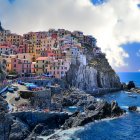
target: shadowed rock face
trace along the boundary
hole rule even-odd
[[[77,112],[71,116],[68,120],[67,119],[64,125],[63,124],[63,129],[68,129],[73,127],[82,126],[88,123],[93,122],[96,120],[100,120],[105,118],[109,118],[118,117],[122,115],[125,111],[120,108],[116,102],[113,102],[110,104],[104,101],[102,102],[95,102],[91,104],[95,107],[94,108],[90,108],[90,111],[89,109],[85,107],[85,113],[81,113],[79,111],[79,113]]]
[[[0,21],[0,31],[4,31],[4,29],[3,29]]]
[[[6,61],[5,60],[1,61],[0,59],[0,81],[4,80],[5,78],[7,73],[6,72]]]
[[[89,56],[93,58],[87,61],[87,65],[84,65],[77,61],[76,64],[71,64],[70,70],[67,72],[66,76],[66,80],[69,85],[70,83],[70,86],[74,86],[74,87],[87,91],[91,91],[91,93],[93,89],[100,88],[121,88],[121,85],[119,77],[116,74],[109,64],[105,56],[100,55],[98,56]]]
[[[135,106],[131,106],[127,109],[129,109],[129,111],[137,111],[137,107]]]
[[[63,124],[63,129],[66,129],[79,126],[82,126],[88,123],[93,122],[96,120],[100,120],[106,118],[112,118],[121,116],[125,111],[119,107],[116,101],[112,101],[112,103],[109,103],[103,100],[97,101],[96,98],[95,98],[89,94],[87,94],[82,91],[74,89],[71,89],[71,91],[67,91],[67,93],[64,93],[64,98],[65,98],[62,102],[62,103],[64,107],[69,105],[69,104],[75,106],[82,108],[83,108],[84,112],[80,113],[82,112],[78,111],[73,114],[66,120],[64,126]],[[67,103],[68,102],[68,105]]]

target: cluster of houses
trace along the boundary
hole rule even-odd
[[[96,39],[93,37],[88,35],[84,35],[83,32],[77,31],[71,32],[67,30],[63,29],[53,30],[55,29],[51,29],[45,32],[30,32],[26,34],[23,35],[23,36],[11,33],[9,30],[0,30],[0,60],[6,60],[6,69],[8,74],[11,74],[15,73],[19,75],[19,76],[32,75],[40,75],[45,74],[48,76],[58,78],[62,78],[66,73],[69,70],[71,63],[75,63],[77,59],[86,66],[86,57],[84,53],[85,53],[87,47],[90,47],[95,55],[96,55],[101,53],[100,47],[99,49],[96,45]]]

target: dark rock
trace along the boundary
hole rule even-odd
[[[32,128],[33,128],[40,123],[44,124],[50,128],[51,129],[59,128],[65,121],[69,117],[67,113],[63,113],[55,112],[51,113],[43,112],[34,112],[28,111],[30,112],[20,112],[12,113],[12,115],[19,118],[24,122],[25,122]]]
[[[129,90],[136,87],[135,86],[135,85],[133,81],[129,81],[128,85],[127,86],[128,91]]]
[[[48,136],[54,133],[55,132],[54,129],[44,129],[41,134],[43,136]]]
[[[123,114],[125,111],[123,110],[119,107],[117,102],[115,101],[114,100],[111,104],[111,116],[113,117],[117,117]]]
[[[33,131],[35,134],[41,134],[42,131],[44,127],[44,124],[40,124],[36,125],[36,126]]]
[[[67,129],[73,127],[82,126],[86,124],[94,121],[95,120],[99,120],[105,118],[118,117],[124,113],[124,109],[123,111],[118,105],[117,102],[113,101],[111,104],[106,102],[107,101],[101,101],[97,102],[92,102],[92,104],[87,106],[85,106],[85,112],[82,113],[78,112],[77,112],[70,116],[68,120],[66,120],[63,126],[63,129]]]
[[[129,106],[128,110],[131,111],[137,111],[137,107],[135,106]]]
[[[8,104],[0,95],[0,112],[8,112]]]
[[[91,104],[86,108],[89,110],[95,110],[95,104]]]
[[[76,117],[80,112],[79,111],[75,111],[72,115],[69,115],[69,117]]]
[[[2,26],[0,21],[0,31],[4,31],[3,27]]]
[[[29,134],[30,133],[28,125],[24,123],[17,119],[18,120],[14,120],[14,122],[11,126],[10,135],[9,136],[9,140],[24,140]]]
[[[13,119],[11,115],[3,112],[0,112],[0,140],[8,140],[9,138],[9,137],[11,126],[13,123]]]
[[[73,106],[74,105],[72,100],[65,97],[64,99],[63,97],[62,106]]]

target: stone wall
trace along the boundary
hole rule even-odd
[[[34,95],[31,99],[31,105],[35,107],[35,108],[39,108],[38,107],[42,109],[44,109],[48,108],[49,109],[51,105],[51,91],[49,89],[45,89],[45,90],[34,92],[33,95]]]

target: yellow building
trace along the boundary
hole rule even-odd
[[[36,74],[40,74],[47,73],[46,64],[47,66],[48,61],[48,57],[38,57],[36,60],[35,68]]]
[[[13,58],[7,58],[6,61],[6,69],[7,73],[11,72],[12,70],[11,59]]]
[[[19,45],[23,43],[23,37],[20,35],[14,34],[11,34],[7,35],[6,41],[8,44],[15,45]]]

